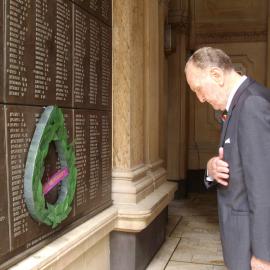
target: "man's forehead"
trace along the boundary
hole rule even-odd
[[[189,64],[187,67],[186,71],[187,79],[188,81],[192,81],[194,83],[199,80],[200,75],[200,71],[197,67],[192,64]]]
[[[203,70],[202,70],[198,67],[192,62],[191,62],[187,64],[187,73],[193,73],[191,74],[203,72]]]

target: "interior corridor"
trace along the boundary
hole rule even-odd
[[[177,200],[172,201],[169,205],[169,217],[167,229],[166,241],[147,268],[147,270],[225,270],[222,254],[219,232],[217,212],[216,195],[215,191],[210,193],[202,194],[194,193],[190,194],[187,199]]]

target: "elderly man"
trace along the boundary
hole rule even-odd
[[[217,184],[218,204],[221,239],[225,264],[231,270],[245,270],[270,269],[270,91],[250,78],[238,74],[234,69],[230,58],[221,50],[209,47],[205,47],[196,51],[187,62],[185,70],[187,81],[192,91],[195,92],[200,102],[208,102],[214,109],[228,112],[226,119],[223,124],[220,142],[219,155],[208,160],[205,182],[207,187]]]

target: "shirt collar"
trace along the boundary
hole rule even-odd
[[[228,112],[233,98],[235,94],[240,86],[247,78],[248,77],[244,75],[242,76],[241,76],[240,80],[237,82],[231,91],[227,102],[226,109]]]

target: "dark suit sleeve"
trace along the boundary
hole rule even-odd
[[[239,149],[244,176],[244,180],[246,185],[248,199],[250,212],[250,226],[252,254],[261,259],[270,261],[270,102],[259,96],[249,96],[246,100],[242,108],[240,115],[238,131],[238,139]]]

